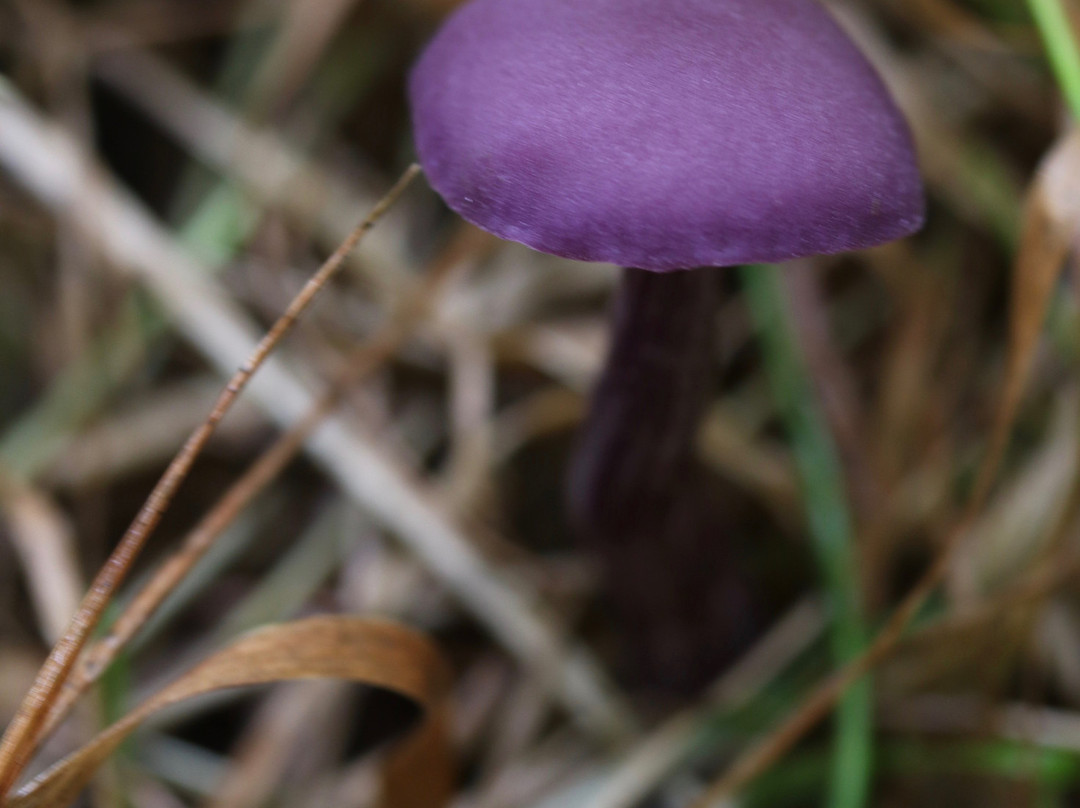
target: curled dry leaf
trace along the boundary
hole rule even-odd
[[[147,718],[166,707],[212,691],[289,680],[316,678],[339,678],[389,690],[413,700],[424,710],[425,720],[412,739],[404,743],[396,754],[407,756],[415,778],[428,780],[424,790],[425,807],[444,805],[450,796],[451,776],[445,731],[445,697],[449,682],[448,669],[438,649],[424,635],[389,621],[341,616],[322,616],[264,628],[244,637],[200,664],[95,737],[92,741],[53,766],[4,803],[4,808],[67,808],[108,757]],[[391,775],[387,777],[385,808],[420,808],[411,791],[403,790]],[[391,771],[400,769],[393,754],[386,767]]]

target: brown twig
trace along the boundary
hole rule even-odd
[[[442,281],[476,245],[479,232],[469,227],[439,255],[425,274],[423,283],[379,331],[352,352],[343,369],[324,394],[294,426],[280,436],[225,493],[187,536],[181,548],[164,562],[136,595],[105,636],[85,652],[54,703],[37,737],[39,744],[58,726],[81,695],[91,686],[157,610],[165,599],[242,511],[283,471],[330,412],[336,409],[351,388],[373,372],[392,356],[425,312]]]
[[[419,172],[419,167],[413,164],[312,277],[230,380],[204,423],[193,432],[154,488],[133,522],[95,578],[65,634],[53,649],[0,742],[0,795],[6,795],[15,783],[36,747],[38,733],[79,654],[119,585],[123,581],[142,548],[167,509],[174,495],[217,426],[251,378],[308,306],[339,269],[347,255],[390,207]]]

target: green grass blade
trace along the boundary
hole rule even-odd
[[[789,319],[777,267],[749,266],[742,273],[743,288],[762,344],[765,365],[777,407],[790,439],[804,496],[808,526],[831,611],[831,644],[837,664],[855,657],[866,643],[866,630],[861,610],[854,550],[854,532],[840,461],[825,419],[815,404],[811,381],[795,337],[788,326]],[[832,808],[858,808],[866,803],[872,775],[873,755],[872,684],[867,677],[849,689],[838,706],[828,805]]]
[[[1045,45],[1052,69],[1074,117],[1080,122],[1080,49],[1077,44],[1072,23],[1062,0],[1028,0],[1029,6]]]

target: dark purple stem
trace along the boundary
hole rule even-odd
[[[742,644],[749,631],[747,589],[734,570],[723,510],[711,479],[696,457],[694,440],[707,405],[713,378],[715,319],[720,299],[719,272],[705,270],[659,273],[626,268],[616,300],[613,341],[570,472],[570,506],[576,528],[601,561],[607,591],[626,638],[631,678],[649,686],[685,690],[705,682]]]

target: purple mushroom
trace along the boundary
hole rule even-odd
[[[923,191],[907,126],[874,70],[816,0],[472,0],[451,16],[424,52],[412,76],[410,89],[418,156],[433,186],[460,216],[494,234],[558,256],[626,266],[616,304],[614,341],[571,471],[571,503],[578,527],[613,569],[653,583],[649,590],[624,595],[624,612],[642,623],[651,604],[665,616],[642,644],[656,647],[654,681],[689,667],[713,667],[731,630],[738,630],[745,601],[726,561],[719,510],[694,456],[693,441],[708,396],[718,276],[695,268],[761,263],[868,247],[913,233],[924,221]],[[676,615],[703,628],[680,638],[663,629]]]

